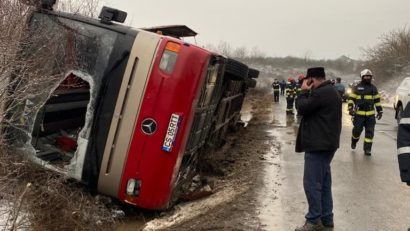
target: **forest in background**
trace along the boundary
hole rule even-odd
[[[227,42],[221,42],[217,45],[208,44],[206,47],[219,52],[224,55],[238,59],[250,65],[254,65],[259,67],[270,66],[274,68],[299,69],[305,69],[314,66],[323,66],[344,75],[354,74],[358,76],[361,70],[366,68],[371,69],[375,77],[379,80],[384,81],[388,81],[392,80],[398,83],[405,76],[410,75],[410,28],[406,27],[394,29],[379,36],[378,42],[374,47],[361,48],[363,60],[354,60],[342,54],[336,59],[321,59],[323,60],[312,59],[308,53],[303,57],[296,57],[292,56],[282,57],[269,57],[257,47],[249,49],[245,47],[233,47]]]

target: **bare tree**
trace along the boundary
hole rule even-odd
[[[250,56],[252,58],[265,58],[266,56],[266,54],[258,48],[259,47],[254,46],[251,51]]]
[[[81,0],[66,0],[64,1],[59,1],[57,7],[57,9],[65,12],[69,12],[77,14],[85,15],[90,17],[95,18],[97,17],[98,9],[101,7],[100,0],[85,0],[87,1]]]
[[[406,67],[410,66],[410,29],[404,26],[403,28],[391,31],[381,36],[378,44],[373,47],[363,49],[363,52],[367,59],[366,65],[370,67],[382,78],[389,78],[394,76],[402,71]]]
[[[242,59],[247,57],[248,56],[248,52],[246,47],[244,46],[236,48],[235,48],[232,53],[232,56],[235,58]]]
[[[218,44],[217,49],[221,54],[228,56],[232,56],[232,48],[230,44],[224,41],[222,41]]]

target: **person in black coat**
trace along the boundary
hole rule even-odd
[[[326,227],[333,227],[333,202],[331,188],[331,171],[330,164],[336,151],[339,147],[340,137],[342,125],[342,99],[330,81],[326,81],[326,75],[323,67],[308,68],[307,74],[302,84],[297,107],[299,115],[302,117],[299,127],[296,143],[296,152],[305,152],[303,184],[308,203],[308,212],[305,217],[307,222],[301,227],[296,229],[296,231],[316,230]]]
[[[280,95],[284,95],[286,86],[286,84],[285,80],[282,80],[280,83]]]
[[[402,182],[406,182],[410,187],[410,102],[406,106],[399,123],[397,135],[397,150],[400,175]]]
[[[397,149],[398,159],[400,174],[401,181],[406,183],[410,187],[410,101],[406,106],[404,112],[402,113],[400,121],[398,126],[397,139]],[[410,228],[407,229],[410,231]]]
[[[280,86],[280,84],[278,80],[276,79],[275,79],[271,86],[272,86],[274,93],[274,102],[279,102]]]

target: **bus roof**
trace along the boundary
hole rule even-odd
[[[197,33],[187,26],[185,25],[166,25],[164,26],[153,27],[147,28],[141,28],[141,29],[152,32],[162,34],[162,35],[174,37],[180,39],[178,38],[189,37],[193,37],[197,35]]]

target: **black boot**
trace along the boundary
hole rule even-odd
[[[352,142],[351,144],[351,148],[354,149],[356,148],[356,142]]]

